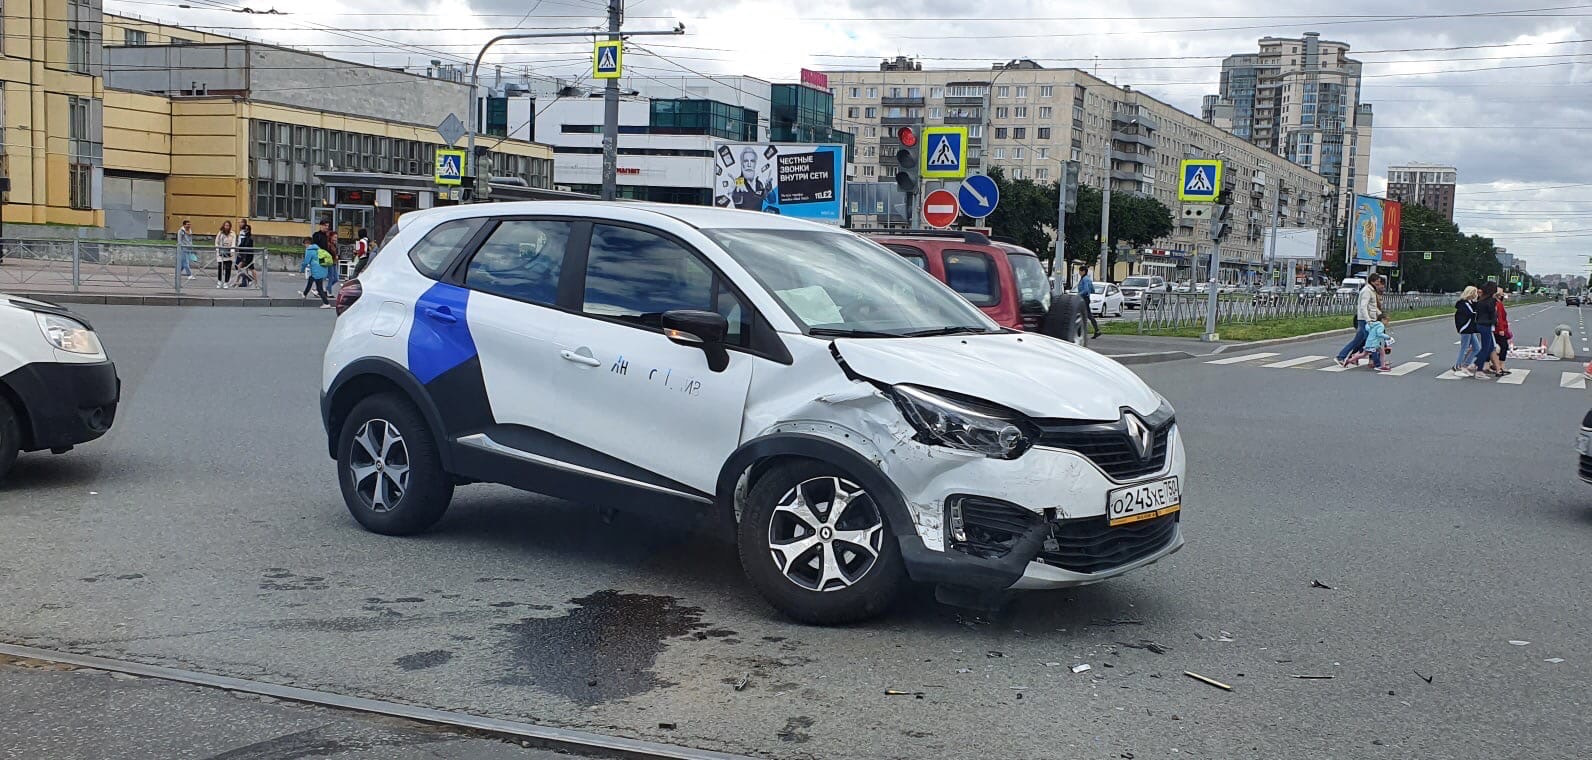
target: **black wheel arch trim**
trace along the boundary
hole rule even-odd
[[[337,445],[342,420],[337,420],[335,426],[332,418],[333,404],[339,393],[349,382],[364,376],[377,376],[397,386],[420,411],[438,442],[438,448],[445,470],[451,465],[451,452],[444,440],[445,427],[441,413],[422,383],[402,365],[383,357],[365,357],[354,361],[340,371],[321,397],[321,413],[328,440],[328,455],[334,459],[338,458]]]
[[[899,547],[910,578],[916,582],[941,584],[980,590],[1001,590],[1009,587],[1021,577],[1029,561],[1040,552],[1044,526],[1037,526],[1015,551],[1000,559],[986,559],[950,551],[934,551],[924,546],[902,492],[880,468],[862,454],[842,444],[822,436],[802,433],[775,433],[750,440],[735,451],[721,469],[716,488],[716,507],[729,519],[733,519],[735,494],[740,478],[761,460],[780,457],[799,457],[829,463],[841,468],[867,490],[885,512]]]

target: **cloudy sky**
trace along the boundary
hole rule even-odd
[[[1592,245],[1592,4],[1553,0],[1408,0],[1404,2],[1249,0],[1193,4],[1168,0],[1123,0],[1114,3],[1024,0],[884,2],[880,0],[628,0],[627,30],[666,29],[678,21],[688,27],[685,37],[637,38],[627,53],[627,68],[637,76],[746,74],[776,81],[795,81],[800,68],[870,68],[887,55],[917,56],[929,67],[987,67],[991,62],[1027,56],[1048,66],[1085,68],[1119,84],[1129,84],[1197,115],[1201,96],[1215,90],[1222,56],[1254,50],[1258,37],[1315,31],[1348,43],[1365,66],[1364,99],[1375,106],[1371,191],[1381,192],[1389,163],[1446,163],[1459,167],[1458,222],[1465,231],[1491,235],[1538,273],[1585,272]],[[214,27],[265,41],[297,45],[360,62],[423,67],[428,60],[468,61],[491,34],[507,29],[580,31],[603,23],[604,2],[587,0],[106,0],[106,9],[192,26]],[[538,41],[504,47],[488,59],[514,70],[578,79],[589,70],[589,42]],[[244,7],[278,10],[282,15],[238,13]]]

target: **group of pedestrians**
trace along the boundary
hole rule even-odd
[[[1460,349],[1452,371],[1463,376],[1494,378],[1511,374],[1505,365],[1513,336],[1509,324],[1505,302],[1507,296],[1496,283],[1488,282],[1481,287],[1467,286],[1455,304],[1454,320],[1456,331],[1460,337]]]
[[[256,261],[257,251],[252,229],[247,220],[240,219],[236,233],[230,220],[223,221],[213,241],[216,270],[216,288],[249,287],[257,281]],[[191,220],[185,219],[177,233],[178,261],[179,275],[189,280],[195,279],[192,267],[199,262]]]
[[[1393,336],[1387,332],[1388,316],[1383,301],[1387,282],[1381,274],[1372,272],[1358,294],[1355,316],[1355,334],[1337,355],[1337,363],[1341,366],[1355,366],[1363,359],[1369,359],[1371,367],[1378,372],[1391,372],[1386,360],[1394,340]]]

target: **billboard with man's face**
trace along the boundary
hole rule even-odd
[[[715,152],[713,203],[717,206],[779,214],[839,225],[842,221],[845,163],[844,145],[759,144],[720,143]]]

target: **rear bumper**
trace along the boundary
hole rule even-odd
[[[45,362],[27,364],[0,378],[0,384],[10,389],[21,403],[25,430],[24,450],[64,449],[99,438],[107,432],[113,423],[119,399],[120,384],[113,361],[85,363]]]

